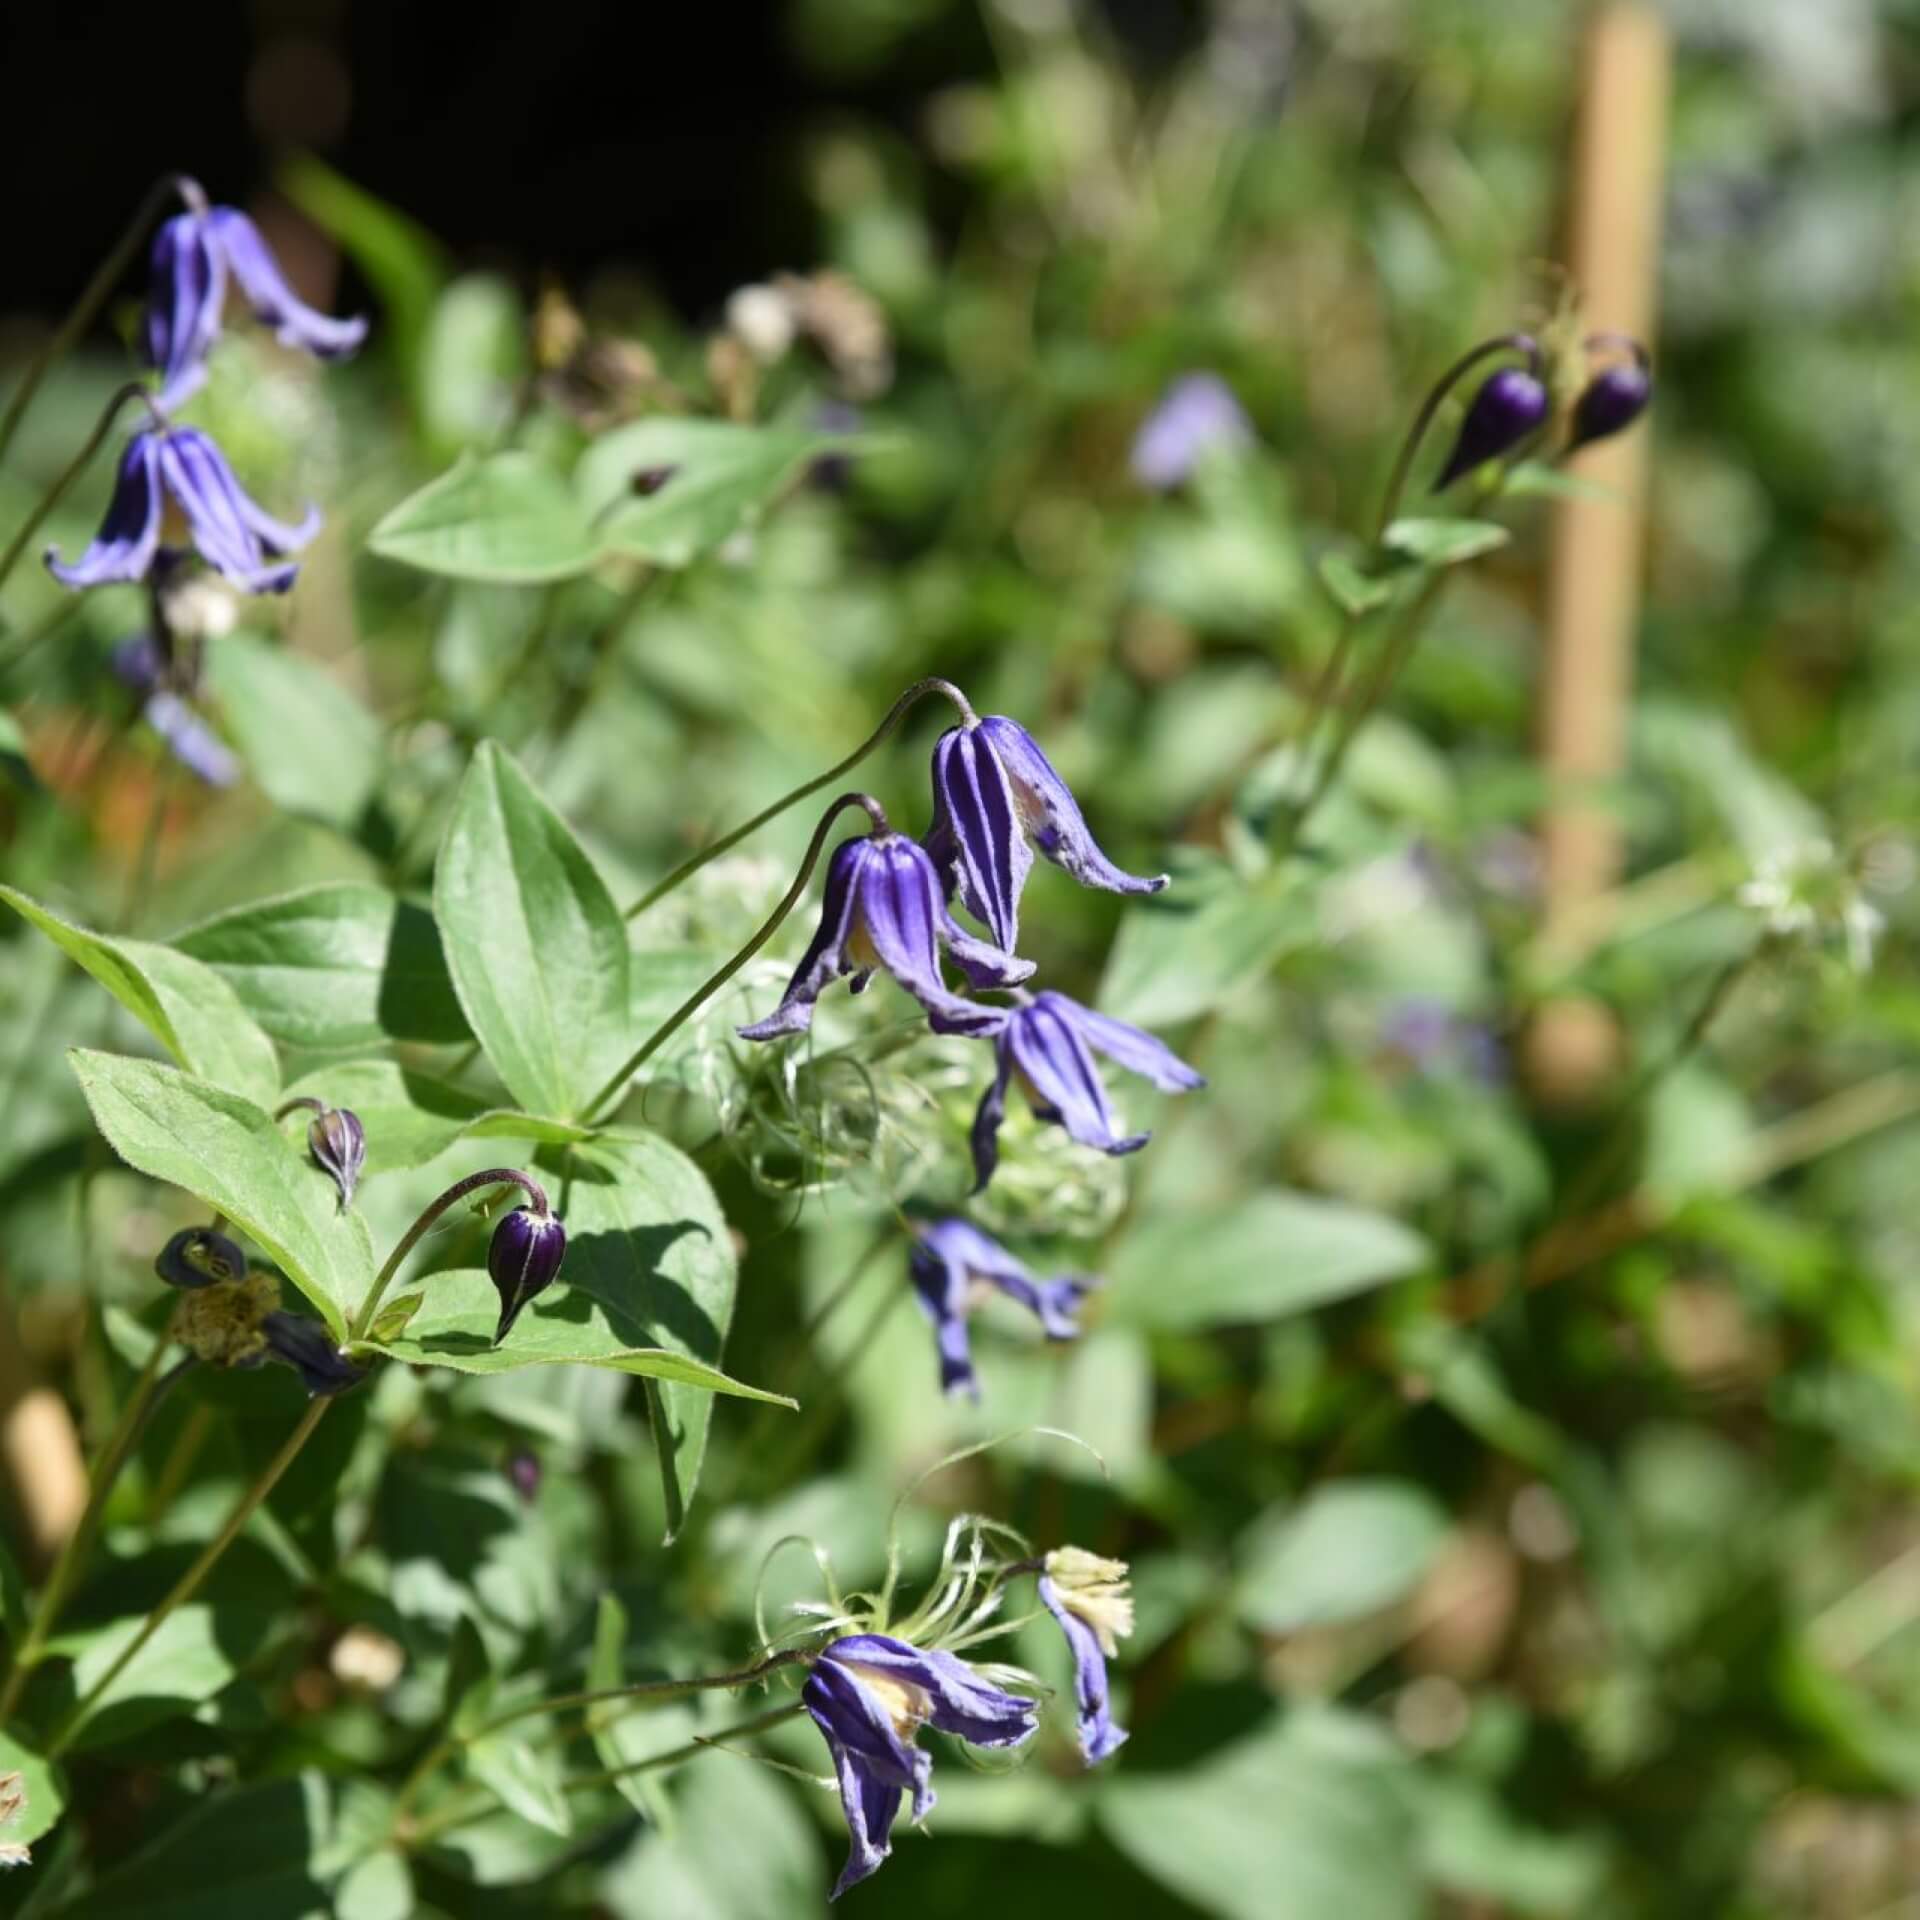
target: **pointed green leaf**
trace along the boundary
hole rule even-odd
[[[1443,567],[1460,564],[1505,545],[1512,539],[1508,529],[1495,523],[1468,519],[1412,518],[1393,521],[1382,537],[1382,545],[1391,552],[1426,566]]]
[[[1321,578],[1329,593],[1344,612],[1355,617],[1360,617],[1386,604],[1394,595],[1394,586],[1391,581],[1368,576],[1346,553],[1331,551],[1322,556],[1319,565]]]
[[[55,1826],[65,1806],[65,1781],[55,1764],[5,1733],[0,1733],[0,1775],[19,1773],[25,1799],[17,1819],[0,1830],[0,1843],[32,1844]]]
[[[337,1338],[344,1336],[347,1316],[364,1296],[375,1272],[368,1228],[358,1213],[339,1209],[337,1188],[262,1108],[222,1088],[156,1063],[78,1049],[71,1058],[96,1123],[120,1156],[139,1171],[195,1194],[253,1238],[320,1311]]]
[[[1284,1635],[1311,1626],[1357,1619],[1405,1598],[1420,1581],[1448,1536],[1448,1515],[1429,1493],[1412,1482],[1359,1477],[1326,1481],[1298,1504],[1255,1525],[1244,1545],[1234,1601],[1241,1620],[1257,1631]]]
[[[214,1083],[263,1101],[272,1099],[281,1081],[273,1044],[248,1015],[231,987],[199,962],[168,947],[95,934],[68,922],[14,889],[0,885],[0,897],[52,941],[137,1018],[180,1065]]]
[[[229,732],[257,784],[279,807],[346,831],[358,822],[380,777],[384,750],[378,721],[318,662],[249,633],[235,632],[209,644],[206,675]]]
[[[594,564],[601,545],[590,519],[561,478],[539,458],[525,452],[511,451],[480,458],[464,457],[450,471],[394,507],[373,529],[367,545],[378,555],[433,573],[491,583],[523,583],[561,580],[585,572]]]
[[[434,905],[455,986],[472,1029],[508,1088],[523,1107],[536,1113],[575,1118],[618,1066],[628,1048],[628,950],[625,923],[605,883],[558,813],[541,797],[512,756],[490,741],[481,744],[458,792],[435,870]]]
[[[467,1765],[474,1778],[493,1791],[508,1809],[544,1830],[563,1835],[572,1832],[572,1817],[561,1783],[560,1754],[551,1749],[538,1753],[527,1739],[506,1730],[477,1740],[466,1749]]]
[[[262,1028],[285,1045],[316,1053],[373,1047],[393,1041],[456,1044],[472,1038],[451,981],[436,925],[427,909],[371,885],[341,884],[309,888],[223,913],[176,936],[171,945],[221,974]]]

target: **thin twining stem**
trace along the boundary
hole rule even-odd
[[[792,885],[750,940],[673,1011],[618,1069],[586,1105],[589,1126],[603,1125],[617,1106],[628,1081],[668,1038],[748,963],[774,935],[803,894],[811,878],[832,823],[842,811],[855,806],[867,811],[877,833],[886,830],[885,817],[872,797],[861,793],[844,793],[831,802],[819,820]]]
[[[0,585],[5,581],[39,528],[90,462],[108,436],[122,410],[131,400],[140,399],[153,411],[152,395],[144,385],[131,381],[118,389],[104,408],[92,432],[67,467],[57,477],[0,558]]]
[[[416,1244],[446,1211],[467,1195],[490,1186],[517,1185],[527,1193],[534,1214],[544,1219],[551,1210],[545,1190],[530,1176],[518,1169],[496,1168],[478,1172],[458,1182],[433,1199],[395,1245],[349,1325],[349,1342],[365,1339],[385,1291]]]
[[[30,364],[0,421],[0,461],[4,458],[30,402],[50,369],[71,350],[99,313],[144,240],[154,217],[171,197],[178,196],[196,211],[205,211],[205,198],[197,183],[183,175],[168,174],[155,181],[139,204],[133,219],[90,280],[66,318]]]
[[[294,1096],[283,1102],[275,1111],[272,1117],[277,1124],[297,1110],[308,1110],[317,1115],[323,1115],[327,1110],[323,1102],[313,1096]]]
[[[755,816],[690,857],[626,908],[626,917],[632,919],[683,884],[691,876],[794,805],[820,791],[846,775],[886,741],[912,707],[927,696],[937,694],[949,700],[960,713],[963,724],[972,725],[978,718],[964,694],[953,684],[936,676],[919,681],[902,693],[882,721],[864,743],[836,765],[769,805]]]

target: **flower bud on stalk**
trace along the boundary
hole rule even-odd
[[[1597,335],[1586,341],[1587,349],[1612,346],[1629,351],[1632,359],[1605,367],[1590,380],[1574,406],[1567,451],[1620,432],[1635,421],[1649,404],[1653,386],[1650,359],[1643,345],[1624,336]]]
[[[1539,375],[1538,350],[1529,344],[1534,362],[1529,368],[1500,368],[1482,383],[1470,404],[1453,447],[1432,489],[1441,493],[1464,474],[1512,451],[1545,424],[1552,410],[1548,390]]]
[[[247,1273],[247,1259],[237,1244],[231,1239],[209,1227],[183,1229],[172,1236],[155,1259],[155,1271],[168,1285],[189,1290],[242,1279]]]
[[[519,1206],[501,1217],[494,1231],[488,1251],[488,1270],[502,1304],[493,1345],[501,1344],[527,1304],[553,1282],[561,1266],[566,1246],[566,1228],[557,1216]]]
[[[308,1146],[314,1161],[335,1180],[340,1192],[340,1206],[343,1211],[351,1205],[366,1156],[366,1138],[363,1123],[351,1110],[340,1108],[323,1108],[309,1125]]]

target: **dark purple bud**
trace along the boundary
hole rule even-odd
[[[260,1325],[267,1344],[267,1356],[298,1371],[311,1397],[332,1396],[358,1384],[365,1376],[334,1343],[325,1326],[305,1316],[276,1310],[267,1314]]]
[[[660,491],[673,477],[677,469],[673,464],[666,464],[635,471],[630,482],[632,493],[642,497],[650,497]]]
[[[518,1449],[510,1454],[506,1462],[507,1479],[523,1502],[530,1504],[536,1499],[542,1479],[542,1466],[537,1455],[527,1449]]]
[[[350,1206],[366,1158],[366,1139],[363,1124],[353,1112],[345,1108],[324,1109],[311,1123],[308,1132],[308,1143],[314,1161],[333,1178],[340,1191],[341,1210]]]
[[[1640,416],[1650,401],[1653,381],[1650,368],[1637,359],[1605,368],[1589,382],[1574,407],[1568,451],[1622,431]]]
[[[243,1279],[248,1269],[247,1259],[234,1241],[209,1227],[187,1228],[173,1235],[155,1259],[155,1271],[162,1280],[175,1287],[194,1289]]]
[[[522,1206],[502,1216],[495,1229],[488,1252],[488,1270],[502,1302],[494,1343],[500,1345],[527,1304],[550,1285],[560,1269],[566,1246],[565,1228],[558,1216],[537,1214]]]
[[[1501,368],[1490,376],[1480,387],[1469,406],[1454,445],[1432,489],[1439,493],[1468,471],[1509,452],[1546,423],[1551,408],[1547,388],[1535,374],[1522,368]]]

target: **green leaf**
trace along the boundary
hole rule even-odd
[[[464,1138],[505,1138],[550,1145],[578,1144],[594,1137],[583,1127],[492,1106],[458,1089],[388,1060],[359,1060],[316,1069],[288,1087],[287,1096],[310,1095],[330,1105],[350,1107],[361,1120],[367,1135],[366,1172],[373,1174],[421,1166]]]
[[[78,1750],[118,1740],[208,1700],[223,1689],[262,1646],[273,1623],[269,1615],[255,1609],[192,1603],[176,1608],[88,1708],[86,1721],[74,1744]],[[72,1684],[77,1697],[84,1697],[107,1672],[132,1639],[145,1627],[145,1614],[119,1618],[103,1626],[58,1635],[49,1643],[52,1653],[73,1659]]]
[[[513,283],[500,275],[475,273],[462,276],[444,289],[432,309],[419,373],[418,396],[422,430],[430,446],[443,455],[496,441],[511,418],[517,386],[526,371],[527,319]]]
[[[715,420],[655,417],[606,433],[587,450],[575,472],[575,491],[608,548],[663,567],[680,568],[719,545],[773,502],[794,469],[804,461],[853,443],[846,437],[790,428],[745,425]],[[649,495],[634,495],[635,477],[667,468],[667,480]]]
[[[207,676],[228,730],[259,787],[282,809],[348,831],[358,822],[379,779],[384,758],[379,722],[317,662],[251,634],[236,632],[214,641],[207,650]]]
[[[412,1920],[423,1911],[415,1892],[407,1857],[395,1848],[384,1848],[361,1859],[343,1876],[335,1890],[333,1914],[357,1920]]]
[[[66,921],[12,888],[0,886],[0,897],[53,942],[142,1022],[178,1064],[217,1084],[259,1099],[271,1100],[280,1085],[279,1065],[272,1043],[249,1016],[231,987],[199,962],[168,947],[98,935]]]
[[[76,1902],[60,1909],[62,1920],[108,1920],[109,1916],[138,1916],[138,1920],[291,1920],[327,1920],[335,1912],[321,1881],[334,1824],[322,1776],[309,1773],[259,1786],[203,1794],[184,1815],[166,1824],[157,1839],[102,1879]]]
[[[490,1714],[497,1684],[486,1644],[471,1614],[462,1614],[453,1632],[443,1691],[442,1717],[450,1733],[463,1738],[474,1734]]]
[[[473,1031],[516,1101],[532,1112],[575,1118],[618,1066],[628,1049],[628,950],[625,923],[601,877],[558,813],[540,796],[512,756],[490,741],[481,744],[459,789],[436,866],[433,902],[456,989]]]
[[[1496,523],[1455,518],[1410,518],[1393,521],[1382,537],[1382,545],[1391,552],[1428,567],[1446,567],[1461,564],[1506,545],[1512,537],[1508,529]]]
[[[1365,573],[1348,554],[1335,550],[1323,554],[1319,563],[1321,579],[1329,593],[1345,613],[1357,618],[1377,609],[1392,599],[1395,589],[1392,581],[1373,577]]]
[[[475,1779],[490,1789],[510,1811],[547,1831],[562,1835],[572,1832],[572,1816],[561,1785],[560,1755],[552,1749],[538,1753],[524,1737],[504,1731],[475,1740],[466,1750],[467,1767]]]
[[[235,1094],[156,1063],[78,1049],[70,1056],[95,1120],[117,1153],[139,1171],[192,1192],[254,1239],[320,1311],[337,1338],[344,1336],[347,1318],[371,1284],[375,1265],[367,1228],[359,1213],[339,1210],[337,1188],[263,1109]]]
[[[174,948],[208,965],[232,987],[248,1011],[274,1039],[309,1052],[343,1051],[396,1041],[454,1044],[471,1039],[432,917],[424,908],[373,886],[324,885],[254,903],[212,918],[175,937]]]
[[[1337,1300],[1422,1269],[1431,1252],[1422,1236],[1390,1217],[1335,1201],[1280,1189],[1264,1189],[1225,1209],[1179,1209],[1146,1217],[1129,1233],[1112,1265],[1103,1298],[1105,1318],[1111,1324],[1158,1328],[1192,1328],[1266,1321]]]
[[[1238,1615],[1251,1629],[1276,1634],[1363,1617],[1406,1598],[1424,1575],[1448,1535],[1446,1511],[1420,1487],[1405,1481],[1355,1478],[1325,1482],[1290,1512],[1255,1525],[1244,1551],[1235,1595]]]
[[[1405,1764],[1390,1737],[1358,1716],[1325,1706],[1298,1709],[1210,1759],[1179,1773],[1111,1776],[1096,1802],[1100,1822],[1111,1841],[1143,1870],[1203,1911],[1226,1920],[1321,1920],[1338,1913],[1373,1920],[1413,1920],[1426,1909],[1417,1867],[1414,1826],[1404,1798]]]
[[[626,1703],[614,1703],[614,1707],[590,1708],[586,1722],[597,1756],[606,1770],[619,1770],[662,1749],[661,1734],[663,1723],[669,1731],[665,1745],[679,1744],[693,1724],[693,1712],[682,1703],[639,1714],[623,1709]],[[626,1608],[611,1590],[600,1592],[586,1684],[590,1691],[605,1691],[626,1684],[623,1657],[629,1626]],[[622,1775],[611,1782],[616,1792],[650,1821],[658,1822],[664,1810],[662,1782],[643,1772]]]
[[[589,519],[563,481],[543,460],[523,451],[509,451],[481,458],[466,455],[450,471],[390,509],[368,536],[368,546],[375,554],[431,573],[498,584],[557,581],[582,574],[594,565],[602,545]]]
[[[1618,489],[1540,461],[1526,461],[1516,465],[1505,474],[1500,490],[1503,496],[1542,496],[1623,505],[1623,497]]]
[[[23,1807],[16,1821],[0,1829],[0,1841],[30,1845],[54,1827],[65,1807],[65,1779],[55,1764],[4,1733],[0,1733],[0,1774],[19,1773],[25,1796]]]

